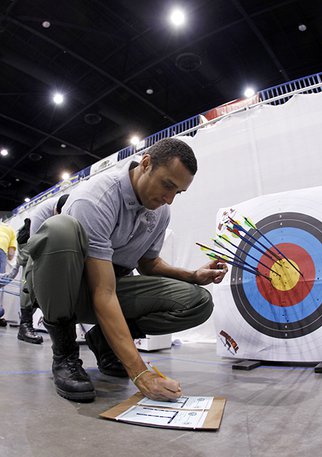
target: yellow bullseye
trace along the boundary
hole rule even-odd
[[[282,259],[277,262],[275,262],[272,268],[275,272],[271,271],[270,273],[271,283],[275,289],[282,291],[287,291],[295,287],[299,280],[300,276],[299,272],[288,263],[286,259]],[[299,270],[298,265],[293,261],[289,259],[292,264]],[[276,275],[277,272],[280,276]]]

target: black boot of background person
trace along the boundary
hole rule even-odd
[[[49,323],[44,320],[44,325],[48,332],[52,341],[53,359],[52,370],[57,393],[61,396],[69,400],[80,402],[86,402],[93,401],[96,395],[94,387],[88,375],[82,367],[82,360],[79,359],[79,347],[76,341],[76,329],[74,320],[67,320],[61,321],[57,324]]]
[[[4,307],[0,306],[0,327],[5,327],[7,326],[7,322],[5,318],[3,318],[3,317],[5,313]]]
[[[128,377],[127,372],[122,364],[118,359],[108,344],[105,338],[99,325],[98,324],[93,327],[85,334],[85,338],[87,343],[89,347],[95,355],[97,361],[97,365],[100,372],[106,375],[118,377]]]
[[[20,325],[17,337],[20,340],[30,343],[37,344],[42,344],[43,340],[42,336],[38,335],[35,331],[33,327],[32,320],[33,311],[32,307],[28,307],[21,310],[21,314]]]

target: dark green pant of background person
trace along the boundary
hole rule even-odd
[[[20,321],[19,328],[17,336],[19,340],[34,344],[41,344],[43,340],[42,336],[38,335],[35,331],[33,327],[33,312],[34,310],[30,295],[28,291],[25,287],[25,277],[27,264],[29,259],[29,254],[26,242],[23,244],[18,244],[18,257],[17,262],[22,268],[21,284],[20,297]]]

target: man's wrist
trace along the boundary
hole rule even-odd
[[[132,382],[136,385],[137,385],[137,381],[145,374],[151,371],[147,368],[146,369],[142,371],[137,375],[133,378],[131,378]]]
[[[132,363],[123,363],[127,371],[129,376],[132,381],[137,377],[147,370],[147,366],[145,364],[143,360],[140,356],[138,352],[135,360],[132,361]]]
[[[189,282],[196,284],[197,278],[197,270],[195,270],[191,272],[191,281]]]

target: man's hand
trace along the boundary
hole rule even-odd
[[[194,280],[195,284],[202,285],[207,285],[211,283],[220,283],[223,279],[228,270],[227,265],[223,262],[215,260],[203,266],[194,272]]]
[[[13,247],[9,247],[8,250],[7,257],[9,261],[10,259],[10,261],[14,258],[16,250],[17,249]]]
[[[1,288],[7,285],[14,280],[18,273],[20,265],[16,264],[9,273],[1,273],[0,276],[0,288]]]
[[[179,382],[170,378],[163,378],[156,374],[151,372],[146,372],[137,380],[135,384],[143,395],[153,400],[169,401],[178,399],[182,394],[181,388]]]

